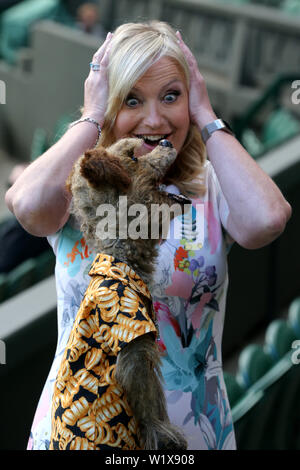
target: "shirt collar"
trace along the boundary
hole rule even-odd
[[[98,253],[95,258],[91,266],[89,273],[90,276],[97,275],[101,275],[122,281],[123,284],[128,285],[139,293],[141,293],[150,299],[151,299],[151,295],[149,289],[145,283],[137,273],[124,262],[110,255],[102,253]]]

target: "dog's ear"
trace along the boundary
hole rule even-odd
[[[83,177],[87,179],[91,186],[96,189],[101,189],[103,184],[108,184],[119,189],[120,192],[126,192],[131,183],[131,179],[126,170],[122,165],[119,158],[108,153],[103,147],[99,147],[99,148],[86,151],[80,165],[80,172]]]

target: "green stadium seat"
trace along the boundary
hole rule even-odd
[[[5,274],[0,274],[0,302],[4,301],[6,297],[7,293],[7,275]]]
[[[33,161],[45,152],[48,148],[49,147],[48,142],[48,138],[47,134],[45,130],[41,128],[37,128],[34,132],[32,141],[30,159],[31,163]]]
[[[34,258],[27,259],[14,269],[7,273],[0,273],[0,303],[15,295],[23,290],[48,277],[54,274],[55,264],[55,256],[52,249],[49,244],[49,249],[38,256]],[[7,215],[0,219],[0,228],[15,216],[11,215]]]
[[[58,141],[64,134],[67,130],[68,126],[71,122],[75,120],[75,119],[70,116],[69,114],[65,114],[60,117],[57,121],[54,128],[53,135],[51,142],[51,146],[52,145]]]
[[[300,123],[298,119],[293,116],[291,112],[283,108],[281,108],[272,112],[265,124],[264,124],[261,135],[261,140],[266,150],[275,146],[282,142],[291,138],[300,133]]]
[[[34,276],[35,264],[36,266],[35,260],[30,258],[22,263],[11,271],[11,272],[7,274],[8,281],[7,284],[7,298],[9,298],[24,290],[29,287],[33,284]]]
[[[19,3],[23,0],[1,0],[0,7],[0,14],[4,11],[18,3]]]
[[[240,385],[237,380],[235,376],[227,372],[224,372],[223,374],[226,387],[228,395],[229,402],[231,407],[233,407],[242,396],[244,392],[244,390]]]
[[[223,0],[223,3],[234,4],[240,5],[247,4],[251,3],[251,0]]]
[[[265,352],[262,346],[254,344],[251,344],[243,349],[239,357],[237,379],[238,383],[243,389],[247,389],[251,386],[258,380],[271,368],[273,364],[273,360],[271,356]]]
[[[53,274],[55,267],[55,256],[49,245],[49,250],[41,254],[35,258],[31,258],[23,262],[9,273],[0,275],[0,302],[1,302],[15,295],[25,289]],[[47,132],[41,128],[37,128],[34,133],[32,142],[30,160],[33,161],[46,151],[49,146]],[[53,145],[65,132],[69,123],[74,119],[69,115],[63,115],[57,122],[53,134]],[[5,224],[10,216],[9,216],[0,221],[0,225]]]
[[[3,226],[9,221],[15,217],[13,214],[9,213],[8,215],[4,215],[4,216],[0,218],[0,230],[2,226]]]
[[[287,353],[291,350],[291,346],[297,335],[296,334],[288,323],[285,320],[279,319],[273,321],[268,327],[266,331],[265,340],[265,350],[276,362],[280,359]]]
[[[40,282],[42,280],[54,274],[55,265],[56,259],[52,249],[49,245],[49,250],[42,253],[37,257],[36,256],[35,261],[34,280],[33,278],[34,283]]]
[[[254,129],[246,128],[243,132],[241,139],[241,141],[242,145],[246,148],[250,155],[255,159],[259,156],[264,153],[264,146],[256,134],[253,130]]]
[[[6,273],[1,273],[0,276],[0,302],[4,301],[6,299],[7,295],[7,286],[8,282],[7,275]],[[10,219],[14,217],[13,215],[6,215],[0,219],[0,229],[2,225],[4,226]]]
[[[291,347],[299,332],[300,318],[300,298],[296,298],[290,306],[287,321],[280,319],[272,321],[266,331],[264,345],[251,344],[242,351],[239,358],[236,380],[240,386],[244,388],[244,392],[231,404],[231,408],[238,450],[277,450],[300,449],[300,429],[299,425],[300,407],[299,395],[300,391],[300,383],[299,364],[292,361],[293,351]],[[228,395],[230,398],[230,386],[234,381],[234,377],[224,377],[226,387],[228,382]]]
[[[300,4],[299,0],[283,0],[283,2],[281,4],[280,9],[284,12],[293,15],[300,15]]]
[[[267,88],[263,91],[260,97],[255,101],[237,118],[233,119],[232,125],[237,138],[244,146],[254,158],[258,158],[264,153],[277,145],[291,138],[300,133],[300,123],[298,117],[293,114],[290,110],[286,109],[281,99],[283,89],[290,87],[291,82],[299,78],[297,74],[291,72],[277,75]],[[258,118],[266,112],[265,122],[261,124]]]
[[[257,382],[251,387],[232,409],[232,413],[238,450],[276,450],[299,449],[300,430],[299,428],[300,404],[299,400],[300,386],[300,375],[298,369],[299,365],[293,366],[290,359],[286,356],[280,360]]]
[[[282,0],[252,0],[252,2],[250,3],[265,5],[263,6],[268,6],[274,8],[279,8],[282,2]]]
[[[52,250],[49,245],[49,249],[38,256],[24,261],[18,266],[8,273],[0,274],[0,302],[2,302],[37,283],[54,274],[56,258]]]
[[[28,46],[29,31],[32,25],[39,20],[49,19],[73,26],[74,21],[69,14],[60,0],[26,0],[8,9],[1,15],[0,26],[1,33],[0,54],[8,63],[15,64],[17,60],[17,53],[20,48]]]
[[[291,327],[294,331],[299,339],[300,339],[300,297],[297,297],[291,304],[288,311],[288,322]]]
[[[45,152],[48,148],[59,140],[66,131],[69,124],[74,120],[71,116],[66,114],[62,116],[58,119],[56,123],[53,131],[53,135],[50,140],[47,133],[43,128],[36,128],[34,132],[31,146],[31,150],[30,161],[33,161]]]
[[[295,15],[300,14],[300,7],[299,0],[222,0],[223,3],[234,4],[238,5],[249,4],[260,5],[273,8],[277,8],[281,10],[286,13],[295,14]]]
[[[244,129],[241,135],[241,143],[255,160],[256,159],[263,154],[281,143],[295,136],[300,133],[300,121],[287,110],[282,108],[272,112],[263,126],[259,137],[253,129],[249,128]]]

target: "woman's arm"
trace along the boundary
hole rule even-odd
[[[35,161],[28,166],[5,195],[5,201],[9,209],[16,217],[24,228],[30,233],[37,236],[46,236],[56,232],[65,224],[69,216],[68,210],[70,202],[70,195],[65,188],[65,183],[74,163],[83,152],[94,146],[97,139],[97,129],[95,125],[89,122],[83,122],[69,129],[62,138]],[[108,64],[109,43],[112,36],[109,32],[106,40],[93,57],[93,62],[100,63],[100,71],[91,71],[85,82],[84,113],[82,117],[92,117],[102,126],[104,121],[108,92],[107,68]]]
[[[215,170],[230,211],[227,223],[227,229],[232,238],[241,246],[248,249],[257,249],[270,243],[280,235],[284,230],[287,222],[291,216],[291,207],[285,199],[277,186],[273,181],[259,166],[235,137],[221,131],[215,131],[207,141],[206,147],[209,158]],[[214,113],[203,113],[199,116],[198,125],[200,129],[217,118]]]
[[[263,171],[235,137],[222,131],[215,131],[206,142],[207,153],[215,171],[230,211],[227,224],[227,229],[232,238],[241,246],[248,249],[255,249],[260,248],[270,243],[280,235],[284,230],[287,222],[291,216],[291,207],[284,197],[279,189],[269,176]],[[181,35],[177,34],[182,48],[189,63],[191,75],[190,92],[190,110],[191,120],[197,125],[200,130],[206,125],[218,118],[215,114],[210,103],[204,80],[199,70],[194,56],[182,40]]]
[[[29,165],[19,177],[10,189],[6,192],[5,201],[10,211],[13,212],[20,223],[28,232],[36,236],[46,236],[57,231],[64,225],[68,218],[68,209],[70,201],[70,195],[65,189],[65,181],[70,172],[75,161],[83,152],[94,145],[97,135],[97,131],[96,126],[88,122],[84,122],[68,130],[60,140],[35,161]]]

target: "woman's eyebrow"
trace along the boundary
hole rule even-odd
[[[175,83],[177,83],[182,84],[182,80],[181,80],[178,78],[172,80],[162,87],[162,89],[168,88],[170,86]]]
[[[166,84],[162,86],[161,90],[168,88],[168,87],[177,82],[180,84],[182,84],[182,80],[178,78],[174,79],[171,80],[171,81]],[[140,91],[139,88],[135,87],[134,87],[130,90],[133,92],[138,92]]]

